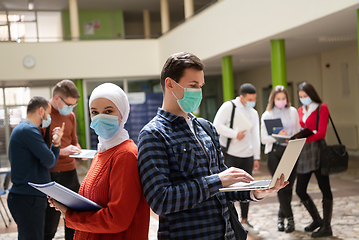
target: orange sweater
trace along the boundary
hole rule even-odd
[[[118,145],[103,152],[98,153],[93,160],[91,167],[80,187],[79,194],[84,196],[104,207],[104,208],[98,211],[79,212],[68,209],[65,217],[67,226],[76,230],[74,239],[78,240],[81,239],[98,239],[105,240],[114,239],[139,240],[148,239],[149,222],[150,212],[148,204],[144,197],[139,177],[137,163],[137,147],[131,139],[129,139]]]
[[[61,127],[63,122],[65,122],[65,127],[62,139],[61,140],[61,144],[60,149],[64,148],[70,145],[78,146],[78,141],[76,133],[76,118],[74,113],[72,112],[68,115],[61,115],[58,110],[52,107],[51,114],[50,134],[50,144],[52,141],[52,132],[55,127]],[[56,167],[50,170],[50,172],[55,172],[70,171],[76,169],[76,164],[75,159],[68,156],[61,156],[60,154]],[[45,136],[46,129],[40,129]]]

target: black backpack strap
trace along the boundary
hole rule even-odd
[[[216,142],[214,133],[206,119],[202,118],[197,118],[198,121],[201,126],[210,137],[214,145],[217,150],[218,153],[222,152],[216,148]],[[218,159],[218,163],[220,164],[220,162]]]
[[[236,106],[235,105],[233,102],[234,101],[230,101],[232,104],[232,110],[231,114],[230,123],[229,127],[232,128],[233,128],[233,122],[235,111]],[[231,138],[228,138],[227,141],[226,148],[226,150],[227,152],[231,141]]]
[[[213,143],[215,143],[215,138],[214,133],[210,127],[209,123],[203,118],[197,118],[198,121],[207,134],[211,137]]]
[[[339,144],[341,145],[341,141],[338,134],[334,124],[330,115],[330,112],[329,114],[329,119],[331,123],[335,134],[337,138]],[[318,132],[318,128],[320,113],[319,114],[321,105],[321,103],[318,108],[317,115],[317,119],[316,128]]]

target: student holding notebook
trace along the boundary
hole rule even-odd
[[[55,206],[64,215],[68,227],[76,229],[74,239],[126,239],[141,240],[148,239],[149,221],[150,214],[149,207],[144,197],[139,177],[137,165],[137,147],[134,142],[130,139],[128,134],[124,127],[129,114],[129,103],[126,95],[122,89],[116,85],[111,83],[104,83],[93,90],[89,102],[91,117],[92,122],[90,126],[96,133],[99,137],[98,152],[94,158],[90,169],[80,187],[79,194],[95,202],[105,208],[95,211],[88,211],[82,212],[69,209],[63,205],[50,198],[51,206]]]
[[[267,154],[267,166],[273,177],[273,175],[286,148],[286,143],[278,144],[275,138],[269,135],[264,120],[271,119],[280,119],[284,128],[277,134],[282,135],[287,135],[291,136],[300,130],[299,120],[297,110],[293,107],[291,105],[288,95],[288,91],[284,86],[278,85],[272,89],[268,101],[267,107],[261,118],[261,141],[265,146],[265,152]],[[288,180],[289,184],[278,192],[278,198],[280,205],[278,215],[278,231],[284,231],[287,233],[293,232],[295,228],[293,213],[291,205],[293,186],[296,176],[296,168],[295,166]],[[286,219],[289,221],[285,228],[284,221]]]

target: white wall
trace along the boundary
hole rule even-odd
[[[108,40],[106,41],[89,41],[46,43],[0,43],[0,80],[38,80],[61,79],[69,78],[73,79],[78,78],[105,78],[120,77],[143,76],[158,76],[160,70],[158,54],[158,40]],[[35,67],[28,69],[23,66],[22,62],[23,58],[28,55],[32,55],[36,61]]]

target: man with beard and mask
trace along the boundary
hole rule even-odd
[[[27,117],[17,125],[13,130],[10,137],[9,150],[9,158],[11,165],[11,180],[13,184],[8,196],[8,207],[17,225],[18,231],[18,239],[43,239],[45,220],[45,213],[47,205],[47,200],[46,195],[28,185],[28,182],[40,184],[47,183],[51,181],[49,170],[56,166],[60,151],[60,145],[63,134],[65,123],[60,124],[61,127],[54,127],[51,133],[53,141],[49,149],[42,136],[39,127],[45,128],[50,125],[51,121],[50,112],[51,114],[51,105],[44,97],[33,97],[29,102],[27,109]]]
[[[79,99],[80,95],[76,86],[71,80],[62,80],[54,86],[52,99],[50,99],[52,124],[43,133],[46,142],[51,142],[51,138],[48,133],[52,131],[52,129],[60,123],[65,121],[65,127],[61,145],[60,154],[56,167],[50,170],[51,180],[56,182],[76,192],[78,192],[80,186],[76,168],[76,160],[68,156],[73,154],[81,152],[76,133],[76,119],[75,115],[72,111],[77,104],[77,99]],[[44,237],[45,240],[53,239],[56,233],[58,226],[60,217],[60,213],[52,208],[48,207],[46,211],[46,219]],[[65,223],[65,240],[73,239],[74,231],[73,229],[67,228]]]

